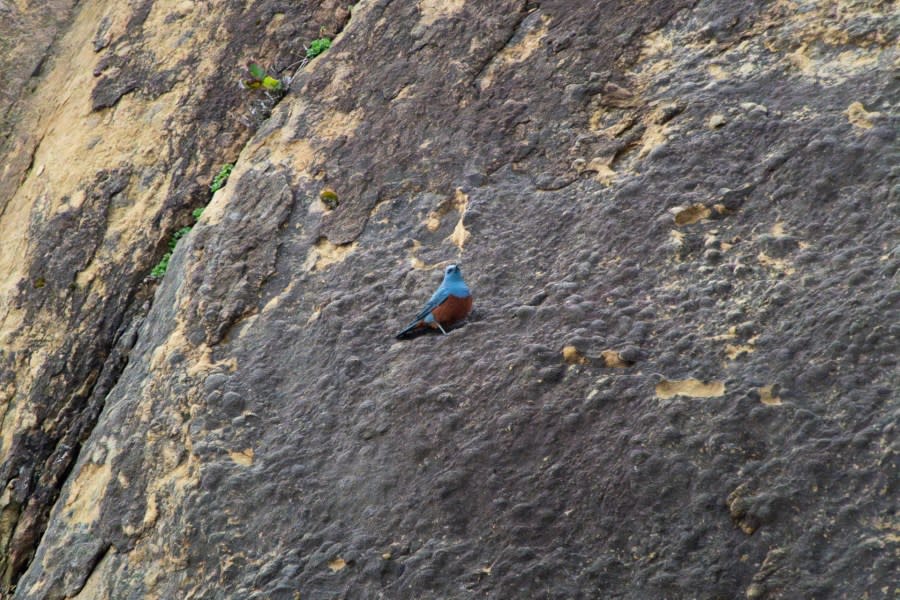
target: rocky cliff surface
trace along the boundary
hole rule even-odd
[[[0,187],[0,541],[3,596],[22,599],[221,598],[881,598],[898,594],[898,300],[898,22],[891,2],[664,0],[633,2],[365,0],[355,5],[264,0],[237,3],[92,0],[44,5],[0,0],[0,65],[16,74],[2,96]],[[460,263],[477,305],[468,323],[448,334],[397,342],[392,336],[425,301],[450,261]],[[238,87],[240,65],[251,58],[292,80],[284,97]],[[163,278],[147,277],[173,237],[205,205],[200,221],[178,243]],[[312,38],[336,36],[330,51],[297,68]],[[236,163],[227,185],[211,197],[206,186],[224,162]]]

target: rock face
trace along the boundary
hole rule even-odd
[[[3,403],[0,532],[4,596],[23,599],[218,598],[876,598],[897,594],[898,550],[898,264],[897,23],[891,2],[559,1],[365,0],[355,5],[264,0],[215,6],[195,2],[60,3],[55,39],[22,43],[39,7],[0,1],[17,48],[42,65],[6,99],[0,189],[0,399]],[[476,309],[464,327],[399,343],[392,336],[425,302],[448,261],[461,263]],[[283,99],[237,88],[238,67],[250,58],[293,78]],[[191,224],[191,210],[210,204],[175,249],[164,278],[147,278],[176,229]],[[330,51],[295,70],[310,40],[337,34]],[[236,162],[228,184],[210,199],[206,186],[224,162]]]

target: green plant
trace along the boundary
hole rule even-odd
[[[160,278],[165,275],[170,260],[179,240],[188,234],[192,230],[193,225],[182,227],[174,232],[167,245],[169,249],[161,258],[159,262],[151,271],[150,276],[153,278]],[[209,187],[211,194],[224,187],[234,167],[234,163],[227,163],[220,168]],[[193,209],[191,213],[195,223],[200,219],[204,211],[205,206]]]
[[[224,187],[234,167],[234,163],[229,163],[222,166],[218,173],[214,178],[209,187],[211,193],[214,193],[223,187]],[[199,215],[195,215],[195,219],[199,219]],[[202,208],[198,209],[202,212]]]
[[[171,251],[167,251],[163,256],[160,261],[151,271],[150,277],[155,278],[160,278],[164,276],[167,270],[169,261],[171,259],[172,253]]]
[[[319,195],[320,199],[326,206],[330,210],[336,209],[339,204],[338,194],[332,189],[327,187],[322,189]]]
[[[176,246],[178,241],[188,233],[192,230],[192,226],[186,226],[179,229],[174,233],[172,238],[169,243],[170,249],[174,250],[175,246]]]
[[[330,48],[331,44],[331,39],[327,37],[322,37],[312,41],[307,49],[306,55],[307,59],[313,59]]]
[[[245,74],[245,78],[240,81],[245,87],[252,88],[263,88],[269,91],[275,92],[279,92],[283,91],[283,85],[280,79],[270,76],[257,62],[249,61],[247,67]]]
[[[169,250],[163,255],[159,262],[151,271],[150,277],[155,278],[160,278],[164,276],[167,270],[169,262],[175,249],[179,240],[189,233],[192,229],[192,226],[185,226],[175,231],[168,243]],[[203,208],[193,210],[192,214],[196,220],[202,212]]]

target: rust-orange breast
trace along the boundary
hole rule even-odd
[[[444,327],[450,326],[466,318],[472,309],[473,299],[471,295],[464,298],[451,295],[442,303],[432,311],[433,318]]]

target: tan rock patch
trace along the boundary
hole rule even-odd
[[[576,364],[583,365],[589,362],[587,358],[581,354],[575,346],[569,345],[562,348],[562,353],[564,361],[569,364]]]
[[[769,385],[758,388],[757,390],[760,396],[760,400],[763,404],[773,406],[782,404],[782,399],[773,393],[774,385]]]
[[[674,217],[675,224],[681,226],[693,224],[703,219],[709,218],[711,211],[707,206],[698,203],[688,206],[684,206],[676,207],[670,210]]]
[[[107,457],[106,463],[98,464],[91,462],[84,464],[75,479],[64,506],[63,512],[70,524],[75,525],[90,525],[99,519],[100,515],[101,501],[105,495],[108,485],[112,478],[112,471],[109,462],[111,457]]]
[[[247,449],[236,451],[229,451],[229,456],[233,462],[241,466],[252,466],[254,459],[254,452],[252,448],[247,448]]]
[[[668,399],[677,396],[684,396],[694,398],[704,398],[719,397],[725,394],[725,384],[721,381],[715,381],[705,382],[695,379],[689,379],[685,380],[663,380],[655,386],[656,396],[661,399]]]
[[[855,127],[862,129],[871,129],[874,125],[874,120],[882,116],[880,112],[868,112],[860,102],[852,102],[844,113],[847,117],[849,122]]]
[[[421,12],[421,17],[418,25],[421,27],[429,27],[439,20],[450,17],[461,11],[465,4],[465,0],[420,0],[418,4],[419,11]]]
[[[325,238],[320,238],[310,249],[304,264],[304,269],[308,271],[321,270],[331,265],[342,262],[358,248],[358,242],[354,242],[340,245],[332,243]]]

